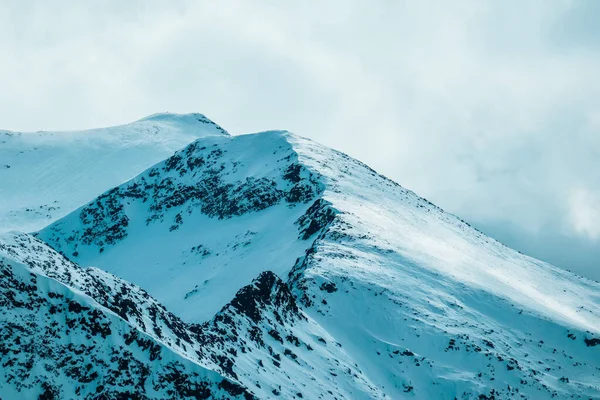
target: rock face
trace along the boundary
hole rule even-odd
[[[202,138],[120,186],[110,190],[32,236],[16,235],[5,238],[0,253],[35,273],[89,299],[69,310],[69,303],[62,304],[60,329],[67,330],[74,311],[107,313],[129,330],[117,337],[120,327],[85,314],[80,331],[109,347],[119,337],[140,363],[146,362],[151,372],[145,382],[162,381],[167,386],[152,390],[139,387],[136,393],[152,398],[192,396],[175,390],[175,384],[158,378],[168,370],[166,360],[180,362],[186,376],[177,381],[204,387],[214,397],[371,399],[424,398],[491,399],[600,398],[600,285],[513,251],[366,166],[344,154],[286,132],[275,131],[234,137],[214,135]],[[33,283],[24,278],[4,292],[25,295]],[[18,302],[5,303],[12,316],[2,322],[11,324],[22,311]],[[61,380],[63,393],[75,393],[77,382]],[[0,396],[18,385],[5,377]],[[151,360],[159,349],[164,358]]]
[[[186,338],[185,325],[169,314],[142,290],[99,271],[86,271],[69,262],[34,239],[25,235],[16,236],[4,235],[0,240],[0,358],[2,367],[0,386],[1,398],[32,398],[51,399],[74,398],[96,399],[151,398],[184,398],[207,399],[253,398],[252,394],[237,383],[178,354]],[[159,327],[163,325],[174,328],[160,334]],[[180,345],[172,345],[171,340],[177,341]]]

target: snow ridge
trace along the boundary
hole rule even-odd
[[[187,321],[207,321],[228,302],[236,292],[265,270],[271,270],[284,277],[296,258],[304,252],[308,243],[298,239],[296,220],[301,217],[322,189],[317,176],[299,164],[297,154],[287,140],[289,133],[272,131],[263,134],[232,137],[209,137],[198,140],[128,182],[101,195],[95,200],[40,232],[38,237],[80,264],[98,266],[143,287]],[[209,299],[200,309],[189,304],[198,300],[198,295]],[[153,237],[158,243],[153,247],[144,237]],[[159,245],[164,240],[168,240],[172,246]],[[128,262],[131,256],[137,261]],[[146,265],[154,265],[150,271]]]
[[[0,205],[0,233],[12,230],[31,231],[37,230],[66,215],[109,188],[120,184],[198,138],[212,135],[230,136],[225,130],[201,114],[172,114],[164,113],[150,116],[129,124],[112,127],[79,131],[55,132],[13,132],[0,130]]]
[[[0,348],[6,368],[0,393],[19,397],[20,393],[39,393],[50,398],[76,397],[93,398],[117,398],[142,393],[150,397],[197,398],[250,398],[303,397],[312,398],[326,391],[341,397],[379,398],[383,395],[367,380],[333,339],[298,308],[286,284],[270,271],[264,272],[249,285],[241,289],[227,305],[209,321],[202,324],[187,323],[170,313],[140,288],[96,269],[78,267],[28,234],[4,234],[0,240],[0,266],[4,277],[1,325],[5,344]],[[341,385],[336,377],[346,375],[355,382],[356,389]],[[313,371],[321,368],[330,370],[324,377],[316,376]],[[35,378],[29,379],[41,364],[48,373],[36,373]],[[33,328],[36,324],[47,327],[44,334]],[[270,378],[257,380],[257,373],[264,374]],[[28,345],[21,347],[21,340],[28,340]],[[104,357],[110,355],[110,362]]]
[[[351,157],[285,131],[271,131],[239,136],[214,135],[201,138],[127,182],[108,191],[29,238],[25,254],[40,254],[44,242],[73,261],[53,262],[110,284],[135,304],[123,317],[132,326],[199,366],[220,375],[258,398],[482,398],[600,398],[600,285],[511,250]],[[102,296],[92,278],[68,279],[61,278],[109,309],[116,294]],[[97,267],[112,274],[80,267],[75,264]],[[170,121],[169,114],[150,118]]]

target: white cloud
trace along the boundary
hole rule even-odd
[[[591,239],[594,240],[600,239],[600,194],[594,194],[587,190],[584,189],[575,191],[571,197],[571,203],[570,216],[573,230],[578,234],[586,236]]]

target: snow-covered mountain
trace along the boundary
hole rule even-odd
[[[187,323],[209,327],[217,321],[216,337],[230,338],[231,371],[215,368],[261,398],[291,397],[312,390],[310,398],[553,398],[592,398],[600,396],[600,285],[513,251],[347,155],[286,132],[273,131],[233,137],[213,136],[200,139],[124,184],[106,192],[73,213],[40,231],[36,236],[80,265],[93,265],[139,285]],[[272,307],[272,297],[289,299],[287,313]],[[276,390],[263,391],[265,385]]]
[[[322,185],[313,174],[301,164],[286,135],[279,132],[269,132],[260,135],[226,136],[212,136],[195,142],[120,187],[108,191],[90,203],[41,232],[40,237],[72,259],[84,265],[94,265],[109,271],[146,289],[177,314],[190,321],[206,321],[230,300],[236,292],[266,269],[285,277],[298,257],[303,255],[312,242],[300,239],[296,221],[304,215],[322,190]],[[202,307],[189,306],[201,301]]]
[[[159,114],[125,126],[77,133],[33,134],[4,134],[0,154],[11,166],[0,171],[2,198],[2,230],[15,227],[25,231],[67,213],[34,236],[15,232],[0,234],[0,398],[251,398],[368,399],[429,398],[489,399],[600,398],[600,285],[514,251],[346,155],[287,132],[273,131],[232,137],[200,114],[180,115]],[[26,210],[28,204],[46,204],[53,198],[62,208],[43,217]],[[187,146],[123,184],[119,183],[188,142]]]
[[[40,229],[56,219],[66,215],[109,188],[120,184],[198,138],[208,135],[228,135],[224,130],[200,114],[187,114],[183,115],[163,113],[153,115],[127,125],[82,131],[62,132],[13,132],[0,130],[0,233],[11,230],[32,231]]]
[[[140,394],[153,398],[241,398],[298,397],[317,398],[323,393],[331,393],[337,398],[379,397],[377,390],[352,363],[350,358],[328,334],[298,308],[288,287],[272,272],[261,273],[251,284],[243,288],[209,321],[202,324],[186,323],[168,311],[142,289],[106,272],[93,268],[82,268],[61,256],[42,242],[27,234],[5,233],[0,236],[0,291],[1,326],[0,361],[3,366],[0,393],[4,398],[36,397],[49,398],[135,398]],[[331,374],[314,374],[315,370],[328,370]],[[347,376],[347,382],[339,382],[336,376]]]

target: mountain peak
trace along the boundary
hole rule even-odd
[[[600,346],[600,285],[525,256],[484,235],[457,218],[345,154],[282,130],[244,135],[205,135],[127,182],[107,192],[37,233],[37,237],[82,266],[95,266],[142,287],[180,321],[183,332],[198,339],[183,350],[184,338],[177,350],[197,358],[219,374],[242,383],[262,398],[325,397],[368,399],[405,398],[515,398],[598,397],[597,375]],[[187,124],[213,126],[196,117],[161,114],[138,122],[131,130],[147,130],[152,136],[166,126],[176,131]],[[172,326],[175,318],[165,312],[165,325]],[[164,342],[170,335],[153,335]]]
[[[123,182],[201,137],[229,137],[228,133],[221,127],[200,113],[182,114],[158,113],[128,124],[95,129],[59,132],[35,132],[24,133],[0,132],[0,191],[2,198],[0,205],[0,232],[15,229],[26,231],[34,231],[67,214],[105,190]]]
[[[163,124],[178,125],[185,129],[195,130],[202,126],[204,133],[202,136],[206,136],[207,134],[230,135],[227,131],[201,113],[185,113],[183,114],[167,112],[159,112],[140,119],[134,122],[134,124],[139,123],[156,123]]]

